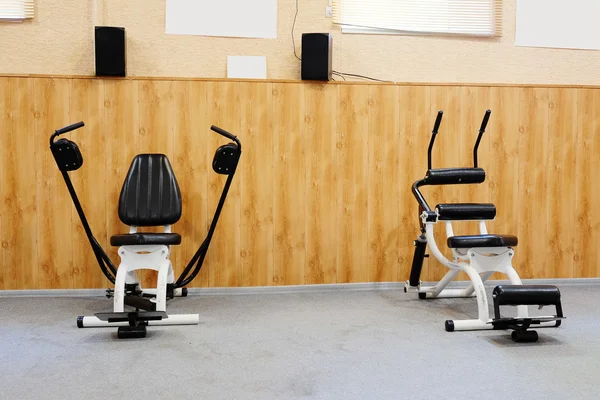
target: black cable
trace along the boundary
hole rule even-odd
[[[349,73],[345,73],[336,71],[332,71],[332,72],[337,74],[340,75],[348,76],[357,77],[374,81],[381,82],[390,82],[392,81],[387,81],[362,75]]]
[[[336,75],[340,77],[345,81],[346,81],[346,78],[341,74],[337,72],[333,71],[332,70],[332,74]]]
[[[299,9],[298,4],[298,0],[296,0],[296,9],[293,23],[292,28],[292,32],[291,32],[294,50],[294,54],[297,59],[300,60],[302,59],[297,55],[296,50],[294,34],[295,23],[296,23],[298,13]]]

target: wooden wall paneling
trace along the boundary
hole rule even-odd
[[[518,257],[518,271],[521,278],[542,278],[546,277],[545,269],[548,262],[552,262],[551,258],[546,258],[548,247],[546,239],[547,227],[547,193],[549,176],[546,172],[548,157],[548,88],[521,88],[520,93],[519,160],[519,193],[520,215],[518,229],[519,244],[516,250]]]
[[[105,80],[104,85],[104,123],[101,134],[106,136],[105,146],[106,150],[105,162],[96,168],[106,168],[106,191],[105,195],[106,219],[106,229],[108,240],[112,235],[130,232],[128,227],[119,220],[118,213],[118,204],[120,192],[132,160],[140,151],[139,140],[140,120],[138,99],[139,95],[138,81],[132,80]],[[118,247],[112,247],[108,242],[105,250],[117,268],[119,264]],[[85,164],[83,168],[95,168]]]
[[[338,195],[338,211],[340,220],[338,222],[338,260],[337,283],[358,282],[363,282],[367,280],[368,260],[368,239],[367,232],[368,222],[367,173],[368,169],[369,91],[369,85],[340,85],[338,97],[339,105],[337,116],[338,138],[337,171],[339,178],[337,183]]]
[[[458,157],[455,166],[470,167],[474,166],[473,150],[485,111],[493,107],[489,88],[464,86],[459,88],[459,108],[458,123],[455,127],[456,131],[451,133],[460,137],[459,142],[454,144],[458,146]],[[486,183],[476,185],[456,186],[456,199],[460,202],[491,202],[489,188],[491,183],[489,179],[490,155],[490,129],[491,119],[487,131],[480,144],[478,154],[479,166],[485,169],[488,176]],[[479,223],[468,221],[453,223],[455,235],[474,234],[479,234]],[[460,273],[454,280],[467,280],[468,276],[464,273]],[[443,246],[446,246],[446,237],[442,236]],[[495,113],[492,112],[492,119]]]
[[[214,209],[208,210],[207,206],[208,190],[208,174],[214,174],[211,165],[215,149],[209,148],[209,143],[212,136],[217,134],[210,130],[211,123],[207,117],[208,107],[206,91],[206,82],[196,81],[173,81],[173,87],[174,116],[173,121],[174,149],[173,168],[179,184],[182,196],[182,217],[172,230],[182,235],[182,245],[172,247],[172,251],[176,256],[178,262],[173,265],[177,279],[192,258],[207,235]],[[191,286],[196,287],[200,286],[205,287],[209,285],[209,265],[206,261]]]
[[[555,277],[568,278],[573,277],[573,246],[576,234],[577,220],[575,209],[576,183],[574,179],[576,173],[577,103],[577,90],[569,88],[551,88],[549,94],[549,101],[548,142],[549,148],[548,161],[544,170],[548,177],[547,205],[547,255],[553,260],[544,267],[545,277]]]
[[[105,248],[107,247],[106,217],[107,213],[106,197],[100,194],[106,193],[106,181],[108,174],[105,165],[107,136],[104,131],[104,83],[98,80],[71,79],[70,86],[69,120],[73,123],[84,120],[85,126],[69,135],[77,144],[84,158],[84,166],[78,170],[71,172],[71,178],[94,235],[100,245]],[[72,232],[73,242],[81,244],[73,247],[73,263],[71,272],[74,287],[97,288],[106,287],[107,282],[98,266],[97,262],[75,208],[71,207]]]
[[[3,78],[3,122],[3,143],[0,164],[0,178],[2,194],[2,202],[0,206],[2,237],[2,262],[4,289],[31,289],[36,287],[38,278],[37,245],[38,227],[36,213],[37,208],[36,185],[37,172],[36,155],[42,146],[37,144],[45,143],[44,148],[47,148],[49,134],[45,142],[38,140],[33,123],[33,82],[27,79],[17,78]]]
[[[8,191],[4,191],[10,181],[9,172],[10,170],[3,160],[8,157],[3,153],[7,147],[3,147],[0,154],[0,242],[0,249],[2,249],[0,256],[0,285],[0,290],[5,289],[5,282],[11,282],[10,272],[6,266],[3,259],[3,253],[8,249],[11,233],[7,229],[3,230],[3,216],[8,215],[8,213],[5,214],[5,203]],[[10,125],[10,112],[8,112],[10,103],[10,78],[0,77],[0,111],[0,126],[5,127]]]
[[[427,149],[434,120],[430,120],[430,88],[426,86],[404,86],[398,88],[399,110],[399,133],[400,139],[397,150],[399,154],[398,169],[399,173],[397,185],[399,190],[399,216],[400,226],[398,248],[398,262],[400,266],[398,273],[398,280],[403,281],[408,280],[414,253],[414,242],[420,234],[419,206],[412,192],[412,183],[424,177],[427,170]],[[425,258],[421,278],[429,276],[429,265],[436,263],[429,258]],[[429,191],[425,189],[427,200]]]
[[[244,175],[243,171],[246,167],[245,152],[248,144],[244,135],[246,124],[245,103],[248,97],[247,91],[234,82],[207,82],[207,102],[209,106],[207,117],[211,123],[224,129],[238,136],[242,144],[242,152],[238,173],[243,172],[234,178],[213,238],[205,264],[209,264],[209,286],[223,287],[230,286],[238,286],[242,283],[239,274],[241,264],[240,253],[241,246],[240,223],[241,216],[240,189],[241,182],[240,177]],[[214,210],[217,205],[226,177],[213,173],[208,175],[208,210]],[[208,144],[210,149],[215,149],[226,142],[220,135],[212,134]]]
[[[598,233],[600,226],[600,220],[595,201],[600,193],[595,177],[597,164],[590,155],[597,154],[594,150],[600,148],[596,146],[596,139],[599,135],[598,124],[600,119],[595,116],[600,114],[600,109],[596,108],[595,96],[598,91],[594,89],[578,89],[577,94],[577,125],[576,152],[577,156],[575,177],[576,191],[576,204],[575,213],[576,217],[573,262],[573,276],[590,278],[598,276],[597,266],[599,262],[596,249],[599,237]]]
[[[461,124],[461,87],[454,87],[432,86],[430,90],[430,115],[428,119],[430,123],[429,129],[431,133],[438,110],[443,110],[444,114],[432,155],[432,168],[443,168],[458,167],[468,165],[469,159],[461,156],[462,141],[467,139],[467,135],[463,134],[463,128]],[[434,207],[440,203],[467,202],[468,188],[461,185],[447,185],[428,189],[429,196],[427,197],[430,207]],[[446,247],[446,239],[445,224],[440,223],[436,228],[435,237],[441,252],[451,259],[451,250]],[[447,273],[448,269],[435,261],[428,270],[428,280],[439,280]],[[456,222],[453,226],[455,234],[458,235],[465,231],[465,225]]]
[[[592,128],[587,130],[587,134],[593,138],[592,146],[591,147],[592,151],[585,154],[582,156],[592,160],[592,168],[588,175],[581,178],[589,184],[590,188],[591,199],[590,203],[592,206],[590,212],[587,214],[588,224],[592,227],[590,243],[600,243],[600,208],[597,206],[600,200],[600,182],[595,177],[598,170],[598,159],[597,154],[600,154],[600,90],[595,89],[593,99],[593,116],[594,116]],[[585,256],[586,264],[583,270],[575,270],[575,277],[600,277],[600,256],[597,251],[597,246],[585,252]],[[576,245],[579,245],[576,235]]]
[[[312,84],[303,86],[304,92],[304,126],[303,133],[306,138],[307,179],[306,194],[307,209],[306,218],[306,252],[307,262],[305,279],[307,284],[331,284],[337,282],[337,273],[338,263],[337,254],[338,240],[337,227],[339,222],[337,183],[341,175],[336,162],[337,150],[337,122],[338,104],[337,100],[338,86],[325,84]]]
[[[139,82],[139,90],[138,99],[140,119],[139,140],[140,153],[161,153],[166,155],[170,160],[174,160],[174,116],[173,81],[148,81]],[[157,271],[142,270],[140,279],[143,287],[156,287]],[[161,226],[155,228],[141,228],[140,231],[157,232],[164,230]],[[177,255],[172,253],[170,258],[174,266],[177,264]],[[174,225],[173,230],[177,229]]]
[[[30,182],[38,182],[28,191],[21,194],[26,198],[35,198],[37,202],[38,227],[37,238],[37,260],[30,260],[40,269],[36,287],[42,289],[73,288],[73,247],[87,245],[74,241],[73,224],[74,207],[63,179],[48,146],[49,137],[55,130],[72,123],[69,113],[70,95],[70,79],[36,78],[32,80],[34,96],[28,100],[34,107],[33,118],[37,149],[35,156],[36,164],[31,167]],[[78,143],[82,135],[90,134],[82,130],[66,134]],[[19,246],[19,255],[36,254],[26,247]],[[73,171],[68,173],[72,176],[81,171]],[[36,180],[34,170],[39,174]],[[29,131],[25,129],[19,132]]]
[[[367,280],[373,282],[388,282],[397,280],[399,267],[398,262],[399,247],[408,245],[409,241],[405,240],[401,243],[399,238],[405,239],[399,221],[401,189],[399,176],[402,172],[398,168],[401,138],[399,130],[399,100],[397,87],[391,86],[371,86],[369,90],[368,115],[369,122],[368,137],[368,175],[367,179],[368,217],[368,269]]]
[[[495,104],[496,99],[487,87],[470,87],[466,86],[460,88],[460,120],[457,134],[460,134],[459,166],[472,167],[474,162],[473,157],[473,150],[486,109],[492,109],[491,119],[479,147],[478,156],[479,166],[485,169],[488,176],[487,182],[480,185],[469,185],[462,187],[458,187],[461,194],[461,201],[480,202],[491,202],[489,188],[492,182],[489,180],[491,163],[490,156],[490,150],[493,139],[492,135],[498,134],[496,127],[502,128],[498,112],[500,106]],[[478,224],[471,222],[460,223],[463,232],[468,233],[478,232]]]
[[[286,200],[284,206],[295,206],[302,200],[300,195],[290,183],[295,183],[297,174],[305,172],[303,163],[278,163],[276,157],[286,157],[286,161],[292,161],[303,156],[301,125],[295,123],[293,116],[301,106],[301,101],[294,95],[288,95],[288,89],[292,93],[302,93],[299,86],[291,85],[282,90],[276,84],[262,83],[244,83],[249,96],[246,105],[246,119],[238,134],[243,137],[243,165],[239,175],[241,196],[240,269],[239,273],[241,286],[265,286],[272,285],[274,281],[274,257],[277,267],[291,269],[299,276],[304,270],[304,251],[302,243],[295,243],[304,231],[302,224],[298,228],[296,221],[304,222],[305,217],[300,207],[294,207],[291,213],[285,208],[284,220],[277,219],[278,224],[274,226],[274,204],[280,204],[282,198]],[[287,139],[295,139],[290,148],[279,148],[273,143],[276,136],[275,143],[287,142]],[[294,246],[289,254],[282,250],[282,245],[289,242]],[[285,237],[285,241],[274,243],[274,235]],[[280,206],[276,211],[278,218],[283,210]],[[291,226],[286,225],[283,221],[292,221]],[[292,280],[303,283],[303,279]],[[289,125],[281,121],[289,121]],[[298,132],[295,136],[290,132]],[[281,283],[287,283],[285,278]]]
[[[481,166],[486,169],[486,177],[487,185],[481,185],[488,189],[486,202],[490,202],[496,205],[497,213],[496,219],[487,223],[489,233],[517,235],[520,215],[519,160],[519,121],[520,109],[519,98],[520,92],[518,88],[504,87],[492,88],[489,102],[492,113],[486,132],[482,140],[479,157]],[[524,259],[525,254],[521,254],[517,246],[512,265],[519,271],[518,262],[519,258]],[[489,279],[496,279],[507,280],[506,274],[495,274]],[[484,149],[488,148],[487,155]],[[479,123],[475,129],[479,129]]]
[[[417,205],[409,187],[425,173],[427,146],[436,111],[444,108],[445,115],[434,155],[434,167],[472,165],[472,148],[484,109],[492,108],[492,117],[480,149],[480,162],[489,175],[485,185],[423,189],[431,206],[450,201],[490,201],[498,205],[498,218],[490,224],[490,231],[519,235],[515,265],[522,278],[600,277],[599,257],[595,246],[600,236],[600,216],[596,211],[600,188],[594,179],[600,147],[600,89],[555,88],[352,85],[294,83],[143,80],[115,80],[0,77],[0,123],[4,127],[6,145],[0,159],[0,240],[2,244],[0,289],[30,289],[102,287],[107,283],[96,265],[61,176],[48,148],[49,136],[55,129],[82,119],[86,127],[68,135],[80,144],[85,159],[82,169],[70,173],[99,242],[105,244],[109,235],[127,232],[117,213],[119,191],[133,156],[142,152],[163,152],[170,157],[184,194],[184,215],[173,229],[184,236],[183,245],[174,248],[172,260],[179,273],[204,237],[226,178],[210,169],[214,149],[227,141],[209,130],[212,123],[239,135],[245,150],[201,275],[191,286],[230,286],[379,281],[403,281],[408,278],[418,227]],[[426,259],[423,280],[438,280],[448,270],[432,259]],[[457,223],[456,234],[471,232],[475,225]],[[107,247],[110,257],[118,264],[117,248]],[[442,249],[446,240],[442,225],[437,233]],[[17,157],[22,149],[32,149],[33,157]],[[151,273],[143,282],[146,287],[155,283]]]
[[[306,238],[307,200],[306,196],[307,186],[307,140],[303,130],[305,112],[304,89],[304,84],[273,84],[273,163],[273,167],[276,172],[274,176],[274,234],[273,283],[280,285],[304,284],[306,269]],[[263,146],[268,146],[266,140]]]

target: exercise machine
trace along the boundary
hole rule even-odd
[[[138,154],[132,161],[119,196],[118,213],[120,220],[129,227],[129,233],[112,235],[109,243],[117,248],[121,264],[116,268],[93,234],[68,173],[77,170],[83,165],[83,157],[76,143],[66,138],[55,139],[59,136],[83,127],[82,121],[54,131],[50,139],[50,148],[59,169],[63,177],[96,259],[104,275],[114,285],[114,289],[107,289],[107,298],[113,298],[113,312],[95,313],[95,316],[78,316],[77,323],[78,328],[105,327],[118,327],[118,338],[138,338],[147,336],[146,326],[187,325],[199,324],[199,314],[168,314],[166,308],[167,300],[187,296],[187,285],[196,277],[202,266],[214,233],[241,155],[241,143],[235,135],[213,125],[211,130],[232,141],[217,148],[211,166],[217,174],[228,175],[206,237],[179,277],[175,279],[172,263],[169,258],[171,246],[179,245],[182,239],[180,235],[171,231],[171,226],[180,219],[182,212],[182,201],[179,185],[167,156],[163,154]],[[158,274],[156,288],[143,288],[135,271],[143,269],[155,270]],[[138,232],[139,227],[162,227],[164,231],[159,233]],[[125,311],[125,306],[133,309]]]
[[[532,326],[560,326],[563,316],[559,288],[551,285],[523,285],[518,274],[512,265],[514,250],[518,243],[517,236],[492,234],[487,231],[486,221],[494,220],[496,216],[496,208],[494,204],[458,203],[437,205],[432,210],[419,189],[425,186],[482,184],[486,178],[485,170],[478,166],[478,149],[492,111],[486,110],[473,151],[474,166],[470,168],[432,168],[432,151],[442,119],[443,111],[438,111],[428,148],[428,168],[424,178],[416,181],[412,186],[412,192],[419,204],[420,234],[414,243],[415,247],[410,276],[404,287],[405,292],[417,292],[420,299],[476,297],[478,308],[478,318],[474,319],[445,321],[445,331],[483,330],[488,329],[512,329],[511,339],[518,342],[533,342],[538,340],[537,331],[527,330]],[[427,245],[438,261],[450,269],[437,284],[423,287],[420,278],[424,260],[428,255],[426,253]],[[511,285],[500,285],[494,288],[492,296],[494,303],[494,318],[490,318],[487,298],[484,283],[495,272],[506,274]],[[437,223],[444,223],[448,246],[452,252],[452,260],[447,259],[437,245],[434,234],[434,229]],[[458,236],[454,234],[452,224],[460,221],[477,221],[480,233],[475,235]],[[555,306],[556,315],[529,317],[528,305]],[[471,280],[467,288],[448,288],[449,283],[463,270]],[[500,310],[500,306],[516,306],[518,315],[514,317],[502,317]]]

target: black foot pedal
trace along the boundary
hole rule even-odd
[[[118,328],[118,333],[117,335],[119,339],[145,338],[147,334],[147,330],[145,325],[139,325],[135,326],[123,326]]]
[[[535,342],[539,339],[536,331],[528,330],[529,326],[555,321],[555,327],[560,326],[561,319],[564,319],[560,297],[560,291],[556,286],[548,285],[500,285],[493,289],[493,294],[495,318],[491,322],[495,329],[512,329],[511,338],[516,342]],[[512,306],[527,305],[550,306],[555,306],[556,310],[556,315],[550,316],[533,316],[525,318],[502,318],[500,311],[500,307],[506,305]]]

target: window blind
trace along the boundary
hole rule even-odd
[[[411,33],[422,33],[445,34],[476,36],[501,36],[502,30],[502,0],[332,0],[333,22],[341,25],[392,31]]]
[[[34,0],[0,0],[0,20],[20,20],[29,19],[34,17]]]

